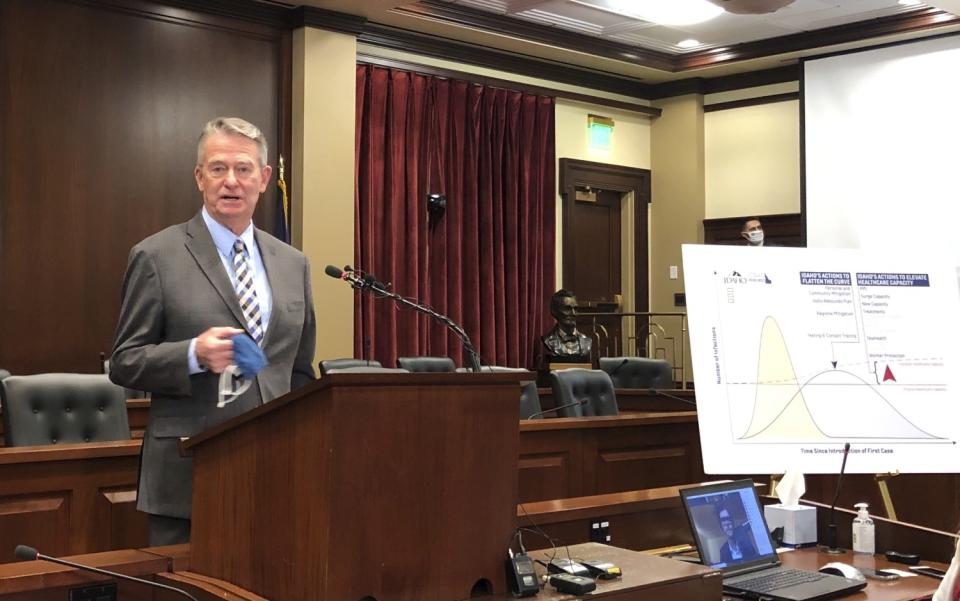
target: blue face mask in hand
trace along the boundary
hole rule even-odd
[[[235,335],[232,339],[233,344],[234,364],[227,367],[221,375],[219,385],[219,395],[217,407],[221,408],[235,400],[248,389],[257,373],[267,365],[267,360],[262,350],[253,340],[250,336],[244,333]]]

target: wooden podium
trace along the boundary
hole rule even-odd
[[[488,591],[501,595],[505,589],[504,559],[516,525],[519,397],[519,376],[509,373],[483,374],[333,374],[184,442],[183,448],[194,455],[194,480],[190,570],[227,581],[275,601],[452,601],[470,598],[472,592]]]

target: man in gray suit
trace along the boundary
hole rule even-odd
[[[265,137],[256,126],[237,118],[218,118],[206,124],[199,141],[195,178],[203,199],[202,211],[189,221],[166,229],[140,242],[131,251],[123,285],[123,299],[110,366],[110,378],[119,385],[152,393],[151,413],[143,441],[137,507],[149,514],[151,546],[189,541],[192,489],[192,459],[179,456],[178,442],[314,380],[315,322],[309,266],[303,254],[253,226],[252,214],[271,177]],[[217,407],[220,375],[233,361],[233,335],[248,335],[260,346],[268,362],[246,391],[221,409]]]

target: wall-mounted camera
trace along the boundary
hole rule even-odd
[[[436,225],[443,216],[447,207],[447,197],[441,193],[427,193],[427,200],[428,222],[432,225]]]

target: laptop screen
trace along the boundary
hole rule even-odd
[[[703,564],[728,571],[750,566],[776,563],[778,560],[753,483],[749,479],[681,490],[681,496]]]

